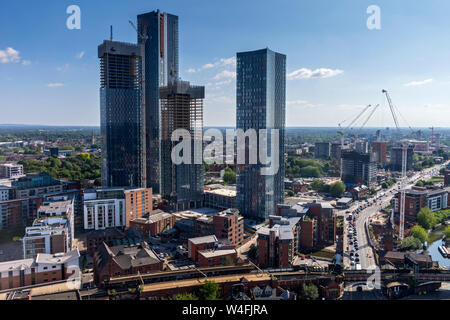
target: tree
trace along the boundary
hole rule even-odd
[[[303,177],[320,177],[321,173],[320,168],[313,166],[307,166],[300,169],[300,176]]]
[[[204,284],[200,287],[198,296],[200,300],[218,300],[218,296],[219,286],[218,284],[207,280]]]
[[[236,182],[236,173],[233,171],[229,169],[226,169],[223,178],[224,182],[228,184],[235,184]]]
[[[286,190],[286,197],[293,197],[295,195],[293,191],[291,190]]]
[[[422,226],[425,230],[432,229],[435,225],[435,218],[433,212],[427,207],[423,207],[419,212],[417,216],[417,220],[420,226]]]
[[[182,294],[178,294],[175,298],[175,300],[199,300],[199,299],[195,294],[191,293],[186,293]]]
[[[340,181],[339,181],[332,183],[330,186],[330,192],[333,197],[339,197],[344,193],[346,188],[344,183]]]
[[[311,188],[316,191],[318,191],[322,188],[325,183],[320,179],[315,179],[311,184]]]
[[[420,240],[411,236],[406,238],[405,238],[401,241],[400,246],[402,249],[407,250],[417,250],[422,248],[422,244]]]
[[[318,289],[317,286],[311,283],[312,284],[303,284],[302,288],[302,292],[301,294],[302,300],[317,300],[319,297]]]
[[[447,227],[444,229],[444,234],[446,239],[450,239],[450,225],[449,226],[445,226]]]
[[[427,241],[428,239],[428,235],[426,231],[423,227],[416,225],[411,229],[411,233],[413,237],[418,239],[423,243]]]

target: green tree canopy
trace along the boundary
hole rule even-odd
[[[344,183],[340,181],[339,181],[332,183],[330,186],[330,192],[333,197],[339,197],[344,193],[346,188]]]
[[[405,250],[417,250],[422,248],[422,242],[417,238],[411,236],[406,238],[404,238],[401,242],[399,247]]]
[[[435,225],[436,224],[434,215],[432,211],[427,207],[423,207],[419,212],[417,216],[417,220],[420,226],[427,230],[432,229]]]
[[[236,182],[236,173],[233,171],[229,169],[226,169],[223,178],[224,182],[228,184],[235,184]]]
[[[198,296],[200,300],[218,300],[218,296],[219,286],[218,284],[207,280],[204,284],[200,287]]]
[[[448,227],[447,225],[445,229],[444,230],[444,236],[445,234],[446,239],[450,239],[450,224]]]
[[[318,289],[317,286],[311,283],[312,284],[303,284],[302,288],[301,297],[304,300],[317,300],[319,297]]]
[[[175,298],[175,300],[199,300],[199,299],[195,294],[191,293],[186,293],[182,294],[178,294]]]
[[[315,179],[311,184],[311,188],[316,191],[318,191],[322,188],[325,183],[323,180],[319,179]]]
[[[411,230],[411,235],[415,238],[419,239],[422,243],[426,242],[428,239],[428,235],[426,231],[423,227],[416,225]]]

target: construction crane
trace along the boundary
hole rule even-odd
[[[146,112],[146,89],[145,80],[146,72],[145,74],[146,66],[145,53],[145,49],[146,41],[148,40],[148,36],[140,33],[134,23],[130,19],[129,21],[130,24],[136,32],[141,42],[140,48],[141,50],[141,83],[140,88],[141,86],[141,125],[140,125],[142,133],[141,136],[143,140],[143,157],[145,160],[147,156],[146,153],[146,128],[145,124]],[[141,183],[145,188],[147,184],[146,161],[142,161],[141,168],[142,176],[141,174],[142,179]]]
[[[401,241],[404,237],[404,231],[405,209],[405,190],[407,159],[407,147],[408,147],[406,143],[401,143],[402,151],[402,164],[401,177],[400,188],[401,192],[400,209],[399,233],[399,238]],[[394,106],[387,90],[381,90],[386,96],[389,105],[398,133],[400,133],[400,129]]]
[[[364,127],[370,119],[379,106],[379,104],[377,104],[372,110],[368,116],[358,130],[355,135],[356,139],[357,138],[359,133]]]
[[[337,132],[341,137],[341,148],[345,147],[344,146],[344,136],[346,131],[367,111],[372,105],[369,104],[369,105],[364,108],[350,123],[348,126],[343,129],[341,129],[342,127],[340,126],[347,120],[345,120],[337,125],[340,129],[338,132]]]

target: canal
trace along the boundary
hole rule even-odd
[[[450,259],[446,258],[444,258],[441,254],[438,249],[439,246],[442,245],[442,240],[444,236],[443,233],[445,226],[441,226],[429,234],[429,238],[434,239],[439,239],[431,243],[427,249],[427,253],[431,255],[433,260],[433,261],[437,261],[439,262],[439,266],[450,267]]]

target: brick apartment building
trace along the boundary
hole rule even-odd
[[[188,241],[188,257],[198,264],[203,267],[222,265],[227,262],[235,264],[237,260],[237,253],[233,245],[226,242],[220,243],[215,235],[209,235],[201,237],[191,238]]]
[[[194,219],[194,234],[199,236],[206,235],[214,235],[220,240],[224,239],[235,245],[241,244],[244,238],[244,218],[239,214],[239,210],[235,209],[228,209],[212,216],[204,216]]]
[[[152,271],[163,271],[163,262],[150,247],[146,242],[142,242],[136,246],[114,246],[110,247],[106,243],[102,243],[94,255],[94,279],[97,284],[102,284],[111,278],[109,277],[124,275],[131,275],[139,273],[148,273]]]
[[[76,249],[66,253],[50,254],[45,254],[41,253],[35,258],[3,262],[0,262],[0,291],[15,288],[63,280],[68,279],[74,276],[79,276],[79,259],[80,255],[77,248]]]
[[[150,214],[153,210],[152,188],[117,188],[107,188],[84,191],[84,230],[97,230],[112,227],[129,227],[131,220]]]
[[[159,210],[151,214],[146,218],[137,218],[130,221],[130,227],[139,230],[144,237],[151,236],[153,237],[158,236],[165,231],[173,228],[176,220],[176,218],[173,214],[164,212]]]
[[[294,256],[298,253],[298,249],[300,234],[300,217],[291,217],[269,216],[269,227],[263,227],[257,230],[258,238],[258,264],[264,267],[287,268],[292,264]]]
[[[450,200],[448,195],[450,190],[450,187],[442,188],[430,188],[413,186],[411,189],[406,190],[405,195],[405,219],[415,220],[418,213],[422,208],[426,207],[430,208],[431,211],[435,211],[447,209],[450,205]],[[401,203],[401,194],[399,191],[393,199],[393,207],[395,213],[399,214],[401,209],[400,205]]]
[[[335,243],[336,235],[336,221],[335,210],[328,202],[318,202],[314,201],[303,205],[296,205],[291,207],[287,205],[278,205],[278,210],[277,215],[285,217],[300,217],[299,225],[300,227],[299,243],[299,247],[306,250],[319,249]]]

